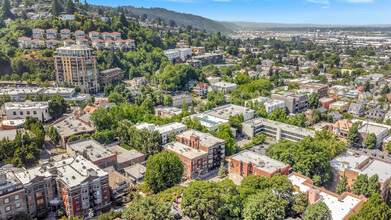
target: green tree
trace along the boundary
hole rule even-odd
[[[59,16],[62,11],[63,11],[61,3],[59,0],[53,0],[52,3],[52,8],[51,6],[52,12],[55,16]]]
[[[62,95],[53,95],[49,103],[49,113],[52,118],[58,118],[64,114],[62,113],[65,113],[68,107],[67,103]]]
[[[26,94],[25,99],[24,97],[24,101],[30,100],[31,102],[33,100],[31,96],[29,95],[31,94]]]
[[[284,219],[285,215],[285,210],[289,203],[288,201],[282,199],[277,197],[276,195],[271,192],[266,191],[250,196],[244,206],[243,212],[243,216],[245,220],[258,219]]]
[[[125,100],[121,94],[114,92],[112,92],[108,97],[108,102],[112,103],[116,103],[118,105],[123,102],[125,101]]]
[[[314,92],[315,93],[312,93],[308,100],[308,103],[310,107],[317,108],[319,103],[319,96],[318,94]]]
[[[226,171],[226,169],[224,163],[222,162],[219,168],[218,175],[218,177],[222,179],[226,177],[227,176]]]
[[[368,134],[364,141],[364,146],[369,149],[374,149],[377,145],[377,139],[375,134],[373,133],[369,133],[371,134]]]
[[[156,193],[162,191],[175,185],[176,184],[180,183],[183,174],[184,168],[182,162],[179,157],[175,154],[171,152],[166,151],[162,151],[162,152],[149,157],[147,161],[146,172],[144,177],[145,181],[152,190]]]
[[[364,202],[359,211],[358,215],[354,214],[349,217],[349,220],[365,220],[370,219],[383,220],[387,220],[391,219],[391,210],[378,193],[373,193],[369,199],[368,201]]]
[[[293,210],[295,215],[301,215],[306,209],[308,205],[308,198],[306,194],[304,193],[298,193],[294,195],[294,201],[292,206],[292,210]]]
[[[154,115],[153,114],[155,113],[154,106],[154,105],[151,99],[150,98],[146,98],[142,103],[141,105],[141,109],[147,113],[150,114]]]
[[[167,106],[172,106],[173,102],[173,99],[171,95],[167,95],[164,99],[164,105]]]
[[[228,156],[233,154],[236,152],[236,148],[235,137],[231,129],[230,125],[226,124],[223,124],[219,125],[217,130],[216,132],[212,132],[212,136],[213,135],[226,141],[225,150],[225,154]]]
[[[221,197],[218,186],[217,184],[212,182],[195,181],[190,183],[186,190],[184,191],[181,204],[184,214],[188,216],[192,219],[200,219],[204,220],[209,219],[219,219],[223,217],[222,215],[223,213],[221,208],[223,203]]]
[[[108,129],[110,130],[111,129],[113,125],[113,121],[109,114],[106,110],[105,108],[98,108],[92,113],[90,119],[94,122],[95,128],[96,126],[97,131],[102,131]]]
[[[74,0],[69,0],[66,2],[65,9],[66,13],[69,14],[74,14],[76,9],[75,10],[75,5],[73,1]]]
[[[182,112],[188,112],[188,107],[186,103],[185,102],[184,100],[181,107],[182,107]]]
[[[383,95],[390,93],[390,89],[388,85],[387,85],[383,86],[383,88],[381,90],[380,94]]]
[[[320,201],[321,202],[317,202],[309,206],[308,207],[305,212],[303,220],[332,220],[331,212],[327,205],[324,202]]]
[[[348,190],[347,187],[348,186],[347,181],[347,177],[345,176],[343,176],[339,182],[336,187],[336,193],[340,195]]]
[[[171,207],[171,203],[164,201],[159,200],[157,197],[152,196],[142,197],[140,196],[131,203],[123,214],[121,219],[130,220],[136,219],[140,220],[144,220],[157,219],[168,220],[172,219]]]
[[[389,141],[384,149],[384,151],[386,151],[391,152],[391,141]]]
[[[1,11],[2,13],[2,18],[5,20],[9,18],[12,18],[13,16],[12,11],[11,13],[11,8],[10,1],[8,0],[3,0],[2,5]]]
[[[347,136],[347,140],[349,144],[353,146],[358,143],[360,138],[359,137],[358,129],[359,125],[359,123],[354,123],[348,132]]]

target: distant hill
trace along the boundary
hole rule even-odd
[[[227,34],[239,30],[258,30],[281,31],[303,31],[309,28],[325,29],[336,28],[340,30],[365,30],[372,31],[391,30],[391,24],[367,25],[335,25],[331,24],[327,25],[315,24],[295,24],[273,23],[250,22],[240,21],[217,21],[203,17],[191,14],[182,13],[161,8],[139,8],[131,6],[120,6],[122,8],[132,12],[134,14],[140,16],[146,14],[148,18],[152,18],[155,19],[160,18],[168,22],[172,19],[179,26],[185,26],[190,25],[194,28],[201,30],[205,30],[211,33],[215,33],[219,32],[223,34]],[[112,7],[96,5],[92,5],[92,7],[103,7],[107,9]]]
[[[292,29],[315,28],[328,28],[351,29],[376,29],[391,28],[391,24],[366,25],[344,25],[322,24],[293,24],[275,23],[271,23],[249,22],[244,22],[238,21],[228,22],[224,21],[219,23],[223,24],[227,29],[229,29],[234,31],[239,30],[256,30],[287,29]]]
[[[190,14],[176,12],[162,8],[138,8],[131,6],[121,6],[121,8],[125,9],[132,12],[134,14],[140,16],[146,14],[148,18],[151,18],[155,19],[160,18],[168,22],[171,20],[175,21],[176,25],[181,26],[185,26],[190,25],[194,28],[201,30],[205,30],[204,29],[208,32],[213,33],[221,32],[222,34],[226,34],[232,31],[228,29],[222,24],[220,22],[209,19],[203,17]]]

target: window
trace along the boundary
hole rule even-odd
[[[20,111],[20,115],[23,115],[23,111]]]
[[[4,198],[4,203],[6,204],[10,202],[9,199],[10,198],[6,198],[5,200]]]
[[[26,111],[28,112],[25,114],[30,115],[30,111]]]
[[[16,208],[20,208],[21,206],[21,204],[20,203],[16,203]]]
[[[6,209],[6,213],[7,212],[11,211],[11,207],[6,207],[5,211]]]
[[[20,196],[19,195],[15,195],[15,200],[19,200]]]
[[[36,115],[38,113],[35,111],[33,111],[33,114]]]
[[[16,115],[16,112],[13,112],[13,115]]]

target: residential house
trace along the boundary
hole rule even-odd
[[[112,38],[114,41],[122,39],[121,38],[121,33],[117,32],[112,32],[111,34]]]
[[[64,46],[67,47],[71,47],[69,46],[75,45],[75,41],[71,39],[66,39],[62,42],[64,42]]]
[[[116,47],[115,41],[114,41],[110,39],[111,40],[105,40],[105,46],[106,48],[115,49]]]
[[[332,98],[324,97],[322,98],[320,98],[319,101],[319,105],[326,109],[329,109],[329,105],[334,102],[336,101]]]
[[[105,48],[105,42],[101,39],[95,39],[93,40],[92,41],[92,47],[96,48],[97,50],[101,50]]]
[[[41,49],[45,47],[45,41],[39,39],[35,39],[30,41],[31,45],[31,48],[34,49]]]
[[[83,38],[77,38],[76,41],[76,45],[80,46],[84,46],[88,47],[89,45],[89,41],[87,39]]]
[[[26,49],[30,48],[31,44],[31,38],[29,37],[23,36],[18,38],[18,43],[19,47],[24,48],[22,49]]]
[[[76,32],[75,30],[75,36],[76,40],[80,38],[85,38],[85,32],[81,30],[77,30]]]
[[[384,120],[383,119],[386,113],[383,109],[377,108],[373,108],[375,109],[372,109],[368,111],[367,111],[365,115],[367,119],[375,120],[378,119]]]
[[[231,83],[223,81],[219,82],[217,82],[213,84],[211,84],[210,88],[216,91],[216,92],[218,91],[222,91],[224,93],[228,93],[232,91],[237,89],[237,85],[235,83]]]
[[[32,37],[33,39],[42,38],[44,37],[45,30],[44,30],[40,28],[36,28],[32,30]]]
[[[350,129],[353,125],[353,122],[351,120],[347,119],[343,119],[336,122],[333,126],[333,132],[334,134],[342,136],[347,137],[347,135]]]
[[[96,39],[99,39],[99,32],[95,31],[90,31],[89,34],[90,41],[91,39],[92,41]]]
[[[361,104],[355,103],[351,103],[349,107],[348,112],[352,114],[356,117],[362,117],[364,115],[365,111],[365,107]]]
[[[337,102],[332,103],[329,105],[329,109],[337,110],[341,112],[344,112],[348,110],[349,106],[348,102],[337,101]]]
[[[68,29],[63,29],[61,30],[60,31],[61,39],[70,39],[71,37],[71,31]]]
[[[53,39],[49,39],[51,40],[47,40],[46,43],[46,47],[52,49],[57,47],[60,41]]]
[[[57,39],[57,30],[52,28],[51,29],[47,29],[46,32],[46,39],[50,40],[51,39]]]
[[[104,41],[111,40],[112,40],[112,36],[111,33],[105,32],[101,33],[101,34]]]
[[[193,86],[193,92],[199,95],[199,96],[203,96],[207,95],[209,86],[207,83],[201,83],[197,84],[194,88]]]

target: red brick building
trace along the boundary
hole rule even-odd
[[[219,168],[220,164],[225,160],[225,145],[226,143],[224,139],[217,138],[212,135],[208,133],[204,133],[194,130],[189,130],[184,132],[177,135],[176,138],[178,142],[188,146],[194,149],[203,151],[208,153],[208,170],[212,170],[218,168]]]
[[[326,109],[329,109],[329,106],[330,104],[335,102],[336,101],[332,98],[322,97],[324,98],[320,98],[319,101],[319,105]]]
[[[228,169],[229,173],[237,174],[243,177],[246,177],[250,175],[258,175],[262,176],[271,177],[279,172],[283,175],[289,175],[290,166],[279,161],[275,160],[263,155],[250,151],[246,150],[227,158],[228,164]]]
[[[204,174],[208,172],[208,153],[204,151],[195,149],[178,142],[172,142],[165,145],[164,144],[164,149],[166,150],[174,153],[181,159],[184,166],[184,176],[188,177],[189,178],[194,178],[198,176],[199,175]]]

